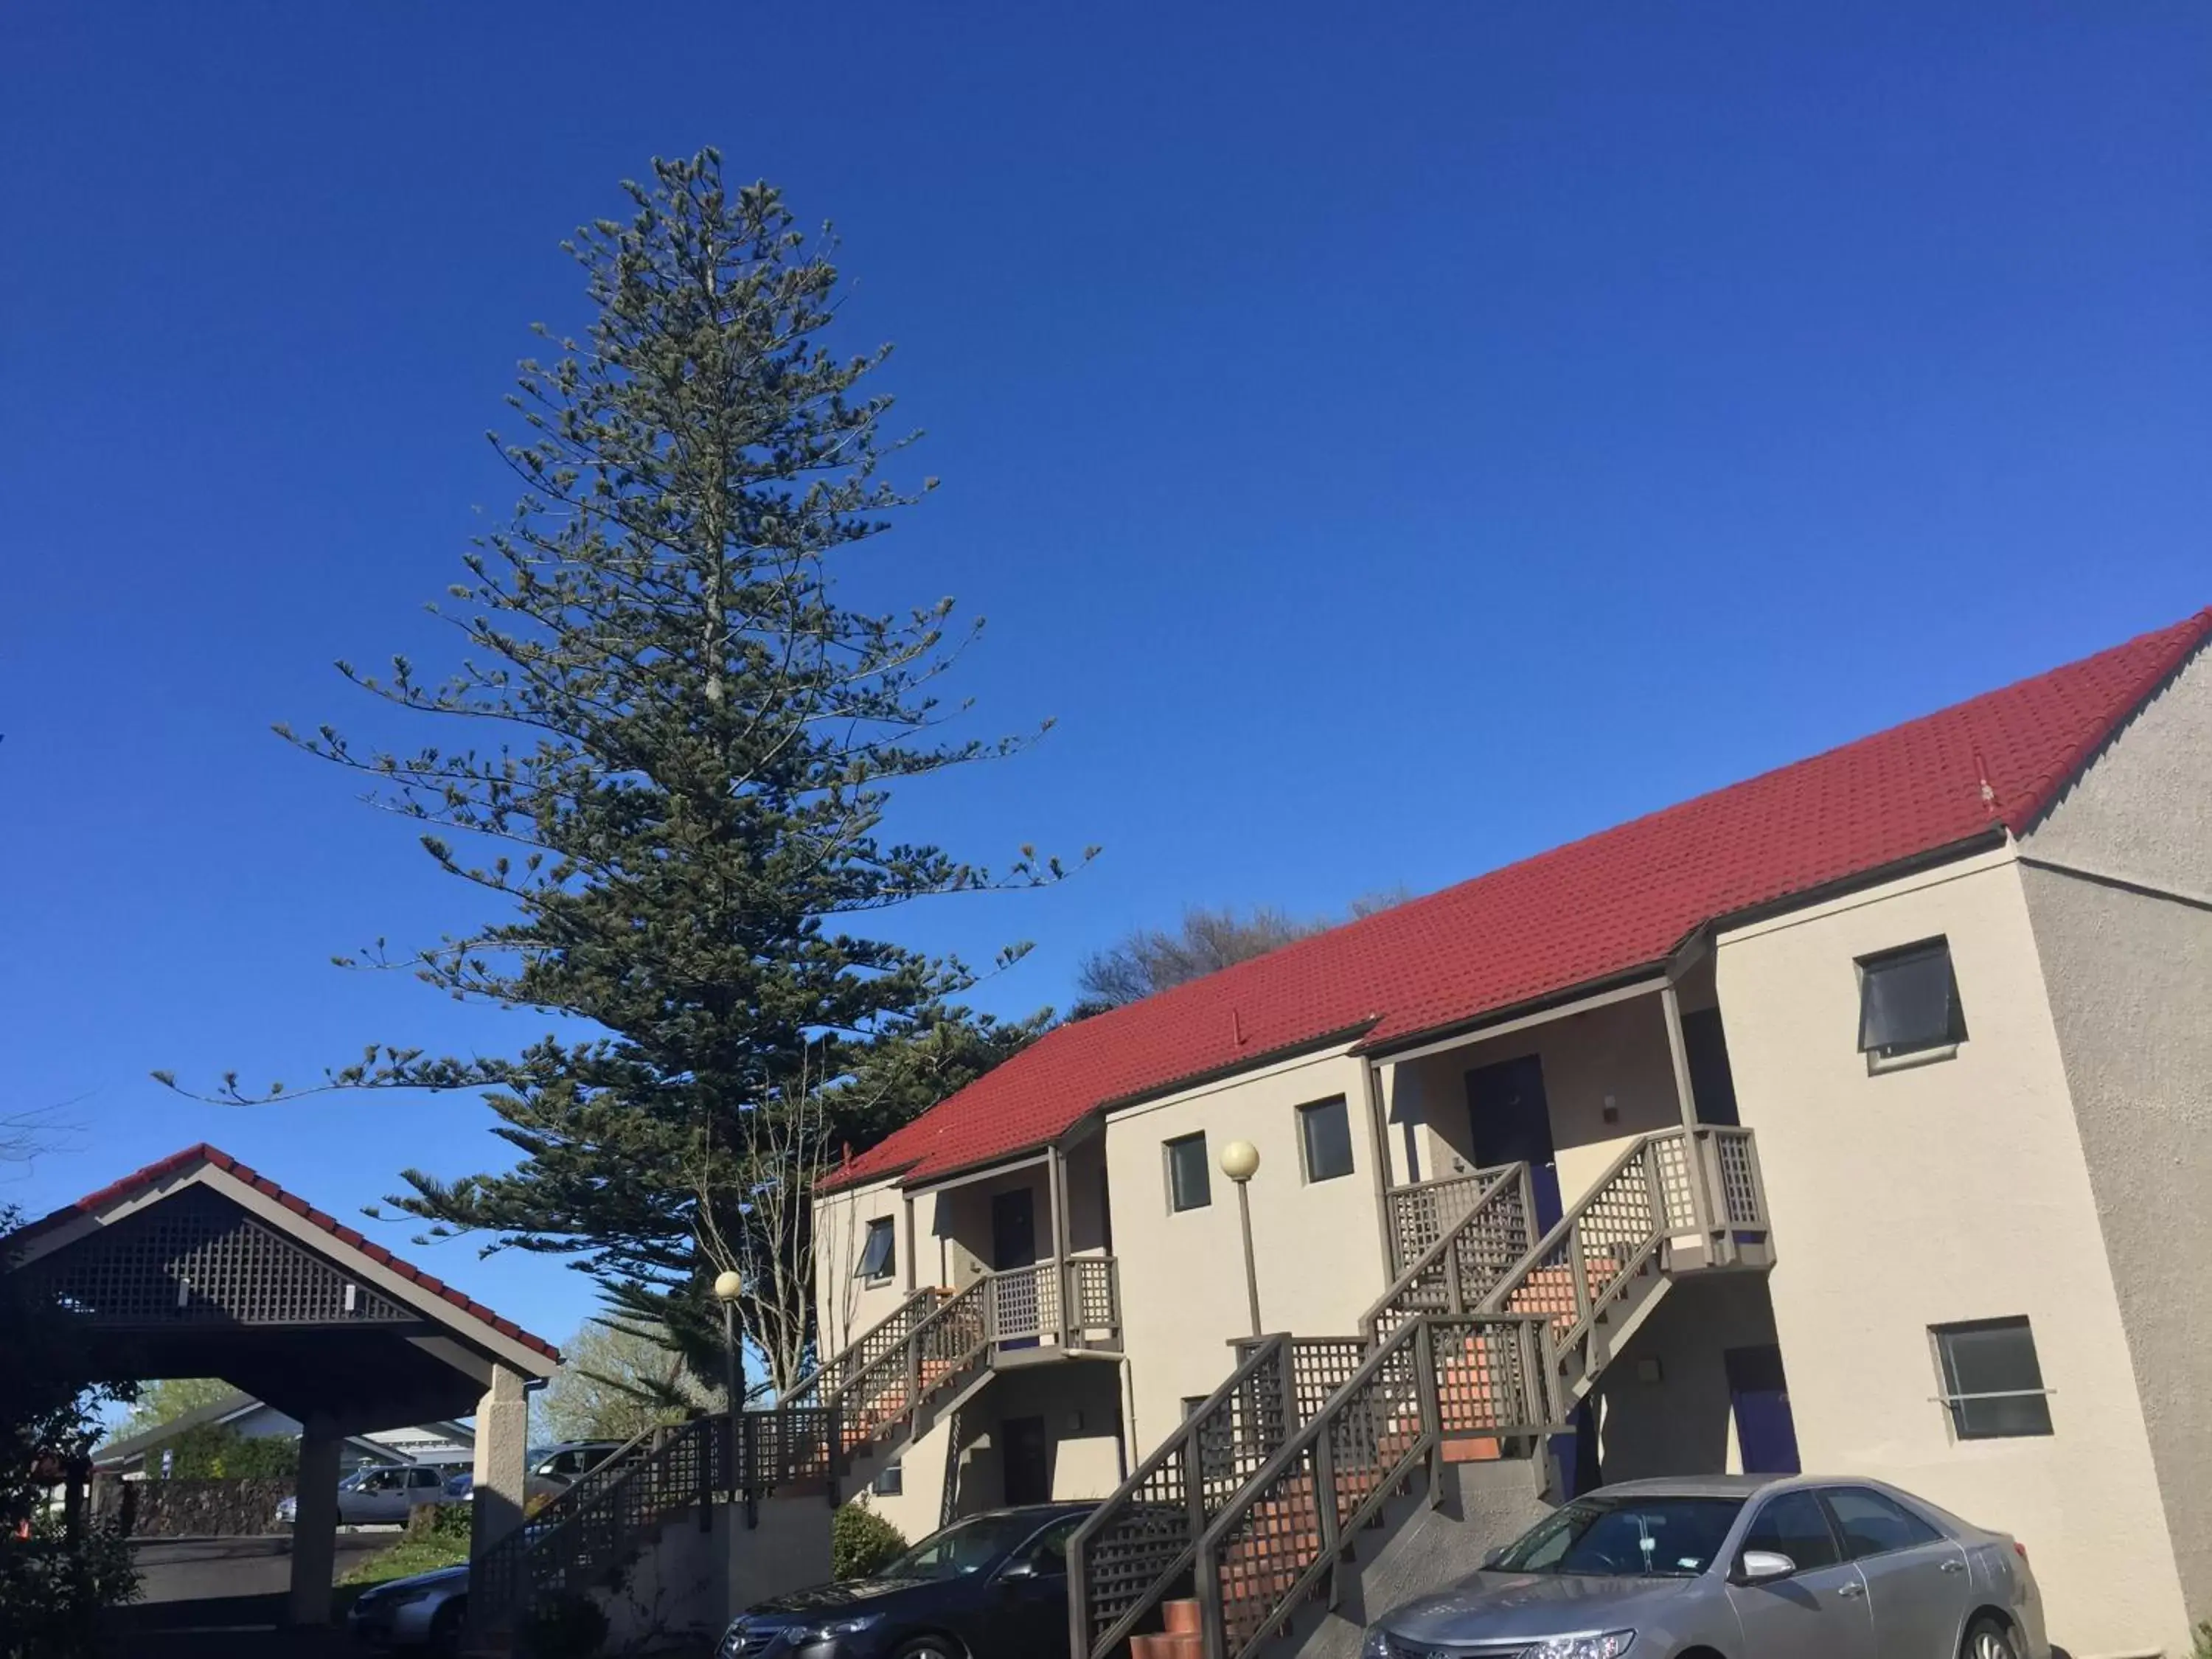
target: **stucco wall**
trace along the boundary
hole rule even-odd
[[[1531,1054],[1540,1057],[1564,1200],[1570,1207],[1638,1135],[1678,1126],[1681,1121],[1660,999],[1650,994],[1388,1068],[1385,1079],[1396,1180],[1405,1181],[1405,1124],[1417,1125],[1421,1179],[1439,1179],[1474,1167],[1466,1077],[1474,1069]]]
[[[817,1198],[815,1211],[817,1316],[823,1349],[833,1352],[895,1310],[906,1295],[906,1266],[914,1241],[907,1236],[902,1194],[892,1182],[883,1182]],[[894,1273],[884,1281],[872,1282],[854,1278],[871,1220],[887,1217],[894,1220],[899,1257]],[[929,1283],[937,1252],[929,1247],[916,1262],[918,1284]],[[931,1207],[926,1199],[917,1204],[915,1231],[926,1233]]]
[[[1247,1074],[1115,1114],[1108,1121],[1106,1148],[1134,1404],[1132,1452],[1140,1458],[1180,1423],[1182,1398],[1212,1393],[1231,1370],[1230,1342],[1249,1329],[1235,1188],[1214,1168],[1210,1206],[1170,1213],[1162,1143],[1203,1129],[1212,1164],[1231,1139],[1249,1139],[1262,1156],[1250,1194],[1263,1328],[1311,1334],[1348,1334],[1386,1285],[1372,1154],[1364,1099],[1364,1063],[1340,1052]],[[1347,1176],[1309,1185],[1303,1178],[1295,1108],[1341,1094],[1346,1098],[1355,1169]]]
[[[1674,1285],[1602,1376],[1599,1393],[1603,1474],[1607,1483],[1646,1478],[1741,1472],[1724,1356],[1728,1350],[1773,1345],[1777,1340],[1765,1279],[1753,1273],[1725,1273],[1688,1277]],[[1657,1364],[1656,1381],[1643,1374],[1647,1360]]]
[[[2014,1532],[2031,1549],[2048,1601],[2053,1639],[2079,1655],[2188,1650],[2184,1608],[2124,1328],[2016,862],[2000,852],[1722,936],[1717,975],[1743,1121],[1757,1132],[1778,1249],[1769,1287],[1806,1468],[1885,1478],[1968,1517]],[[1930,1325],[2023,1314],[2032,1322],[2056,1432],[2051,1437],[1959,1443],[1941,1406]],[[1858,957],[1940,933],[1948,938],[1970,1037],[1952,1060],[1872,1075],[1856,1046]]]
[[[2212,910],[2189,899],[2212,899],[2212,663],[2203,656],[2140,713],[2022,843],[2026,856],[2172,890],[2172,897],[2135,890],[2059,870],[2024,867],[2025,890],[2123,1315],[2185,1598],[2197,1617],[2212,1617],[2212,1292],[2203,1272],[2212,1255],[2212,1211],[2205,1202],[2206,1146],[2212,1144]]]

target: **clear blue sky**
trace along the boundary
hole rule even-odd
[[[915,822],[974,856],[1102,842],[1099,862],[1058,890],[915,912],[912,937],[978,958],[1017,937],[1039,948],[986,995],[1009,1012],[1064,1000],[1083,951],[1197,901],[1329,910],[1366,889],[1433,886],[2165,623],[2212,599],[2212,9],[2174,3],[1134,5],[592,6],[136,5],[16,0],[0,13],[0,1016],[7,1108],[56,1107],[81,1133],[1,1194],[37,1211],[206,1137],[342,1214],[389,1191],[406,1163],[457,1176],[501,1154],[472,1097],[362,1097],[233,1111],[183,1103],[146,1079],[150,1067],[301,1082],[373,1038],[495,1048],[544,1025],[325,965],[368,939],[421,939],[477,915],[392,822],[267,733],[274,719],[407,738],[329,671],[333,658],[445,659],[419,608],[449,580],[478,506],[503,510],[513,489],[483,443],[532,320],[579,324],[578,276],[555,245],[652,156],[712,143],[845,234],[850,346],[896,341],[891,378],[945,489],[879,549],[871,592],[958,597],[992,623],[964,678],[988,729],[1060,718],[1040,751],[915,802]],[[444,1244],[416,1259],[556,1337],[588,1308],[573,1274]]]

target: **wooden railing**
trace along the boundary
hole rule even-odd
[[[686,1510],[704,1506],[730,1486],[728,1417],[717,1415],[647,1431],[571,1483],[539,1511],[471,1562],[470,1621],[479,1631],[503,1630],[520,1608],[544,1598],[585,1589],[597,1576],[617,1565],[653,1531]]]
[[[1457,1317],[1415,1316],[1398,1325],[1219,1510],[1198,1540],[1193,1576],[1206,1659],[1242,1659],[1280,1627],[1297,1603],[1328,1581],[1334,1604],[1334,1573],[1349,1539],[1450,1438],[1530,1439],[1564,1425],[1544,1320],[1519,1315],[1471,1315]]]
[[[1180,1583],[1189,1571],[1197,1541],[1214,1516],[1286,1438],[1295,1415],[1295,1376],[1288,1338],[1273,1335],[1240,1345],[1239,1358],[1230,1375],[1072,1535],[1068,1546],[1071,1653],[1079,1659],[1106,1659]]]
[[[1393,1275],[1401,1275],[1489,1195],[1498,1178],[1519,1164],[1480,1170],[1394,1188],[1386,1194]]]
[[[1422,1252],[1413,1259],[1360,1320],[1360,1329],[1372,1341],[1407,1319],[1421,1313],[1462,1313],[1480,1306],[1492,1288],[1534,1246],[1534,1199],[1528,1165],[1518,1164],[1483,1172],[1482,1186],[1471,1200],[1455,1193],[1453,1202],[1461,1212]]]

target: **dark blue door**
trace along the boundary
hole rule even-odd
[[[1769,1346],[1725,1351],[1724,1358],[1744,1474],[1797,1474],[1802,1471],[1779,1347]]]
[[[1546,1233],[1562,1218],[1563,1206],[1540,1057],[1529,1055],[1470,1071],[1466,1079],[1471,1128],[1471,1143],[1478,1167],[1489,1168],[1524,1161],[1530,1168],[1539,1236]]]

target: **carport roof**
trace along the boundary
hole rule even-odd
[[[544,1358],[547,1369],[560,1363],[561,1354],[554,1345],[395,1255],[218,1148],[203,1141],[151,1164],[0,1239],[0,1260],[20,1255],[28,1248],[42,1243],[47,1235],[83,1222],[98,1223],[150,1190],[208,1168],[273,1201],[284,1211],[456,1310],[448,1322],[471,1321]]]

